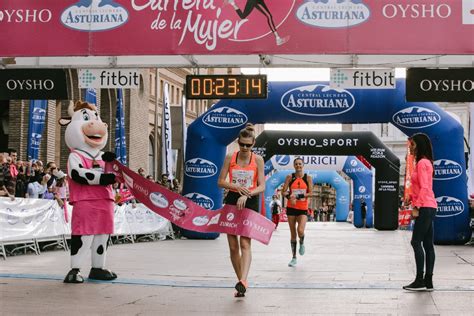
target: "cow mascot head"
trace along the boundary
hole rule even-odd
[[[105,147],[108,137],[107,125],[100,118],[95,106],[86,102],[78,101],[69,106],[69,118],[60,118],[60,124],[66,126],[65,141],[71,152],[68,159],[67,170],[71,181],[69,181],[70,202],[73,206],[71,225],[71,269],[64,279],[64,283],[83,283],[84,279],[80,273],[80,266],[90,248],[91,252],[91,268],[89,278],[100,280],[112,280],[118,277],[115,273],[105,268],[108,236],[113,233],[114,223],[114,198],[111,185],[115,182],[115,175],[104,171],[105,161],[111,161],[115,160],[115,154],[110,152],[103,153],[101,150]]]

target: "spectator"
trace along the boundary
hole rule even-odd
[[[276,225],[275,229],[277,229],[280,220],[281,206],[281,201],[279,200],[277,195],[273,195],[272,200],[270,203],[270,208],[272,212],[272,222]]]
[[[154,181],[154,179],[152,175],[148,175],[147,174],[146,179],[150,181]]]
[[[6,188],[9,194],[15,196],[16,183],[16,179],[18,174],[18,171],[15,164],[17,155],[16,150],[12,149],[8,149],[8,153],[4,156],[6,156],[6,160],[4,164],[3,165],[2,170],[5,188]]]
[[[174,178],[172,182],[173,183],[173,187],[172,191],[176,193],[181,194],[181,186],[179,180],[176,178]]]
[[[55,162],[48,162],[46,166],[46,168],[45,172],[51,176],[47,184],[48,188],[51,187],[55,187],[56,183],[56,176],[53,174],[58,170]]]
[[[30,177],[30,179],[27,188],[27,192],[25,196],[27,198],[42,198],[43,194],[47,191],[47,181],[49,180],[49,176],[47,175],[41,176],[40,174],[36,174],[35,176]]]
[[[367,205],[364,198],[361,198],[360,206],[361,210],[362,226],[363,227],[367,227],[366,223]]]
[[[16,168],[18,171],[15,187],[15,196],[18,197],[25,198],[25,197],[27,193],[27,188],[29,181],[29,174],[30,176],[29,167],[29,163],[20,161],[17,160],[16,164]]]
[[[161,176],[161,180],[160,184],[166,188],[170,190],[172,189],[171,186],[171,182],[169,180],[169,175],[167,174],[162,174]]]
[[[56,185],[54,190],[55,194],[56,201],[57,201],[59,206],[63,208],[64,212],[64,218],[66,223],[70,222],[69,221],[69,216],[67,206],[68,188],[67,183],[66,174],[60,170],[59,170],[55,173],[56,179]]]
[[[10,194],[6,187],[5,176],[7,172],[6,170],[8,169],[7,161],[6,157],[9,155],[6,153],[0,153],[0,197],[10,197],[12,201],[15,199],[14,195]],[[9,170],[8,173],[9,175]]]
[[[146,176],[145,171],[144,169],[140,167],[138,170],[138,174],[143,177],[145,177]]]

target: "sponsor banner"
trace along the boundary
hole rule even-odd
[[[137,69],[78,69],[79,88],[90,88],[139,88],[140,78],[140,71]]]
[[[48,103],[47,100],[30,100],[29,113],[29,127],[28,131],[27,154],[28,160],[34,159],[38,159],[40,146],[41,145],[42,135],[45,124],[46,116],[46,112]]]
[[[290,112],[306,116],[322,116],[320,117],[339,115],[349,111],[355,106],[355,98],[350,92],[342,89],[335,89],[325,85],[316,84],[294,88],[284,93],[281,99],[281,104],[284,109]]]
[[[305,155],[301,156],[289,155],[274,155],[266,165],[270,162],[273,167],[272,169],[283,170],[291,169],[292,171],[294,168],[294,161],[296,157],[302,159],[306,170],[324,170],[328,169],[335,170],[342,170],[342,169],[347,158],[346,156],[309,156]]]
[[[468,192],[469,198],[474,200],[474,104],[470,104],[470,123],[469,142],[470,146],[469,165],[469,172],[467,172],[468,176]]]
[[[436,217],[451,217],[459,215],[464,212],[465,207],[464,203],[460,200],[454,197],[448,196],[441,196],[436,198],[437,204],[438,204]]]
[[[438,124],[441,120],[441,116],[436,111],[420,106],[412,106],[399,111],[393,115],[392,120],[394,124],[404,128],[413,129],[422,129],[434,125]]]
[[[202,118],[203,123],[211,127],[221,129],[225,129],[236,128],[244,125],[248,122],[248,117],[243,113],[235,109],[225,106],[219,108],[213,109],[207,112]]]
[[[147,180],[116,161],[106,164],[106,168],[107,172],[115,172],[119,181],[123,180],[127,185],[129,189],[137,199],[151,210],[169,220],[173,223],[187,230],[205,233],[217,232],[248,237],[254,239],[268,245],[276,224],[270,221],[256,212],[248,209],[238,210],[234,205],[225,205],[222,209],[215,211],[207,210],[215,205],[212,199],[204,195],[197,193],[188,193],[185,197],[166,189],[160,185]]]
[[[172,129],[170,109],[169,84],[165,83],[164,87],[163,96],[163,106],[161,127],[162,143],[162,174],[168,174],[168,179],[173,180],[174,176],[172,171],[174,162],[172,148]]]
[[[194,178],[205,178],[214,176],[218,173],[218,169],[216,165],[212,162],[208,160],[201,158],[193,158],[195,159],[190,159],[185,162],[184,171],[187,176]]]
[[[474,50],[473,41],[465,40],[473,37],[473,5],[471,0],[451,1],[426,0],[414,2],[410,0],[316,0],[312,1],[292,0],[266,1],[263,9],[253,1],[236,1],[237,10],[225,0],[194,1],[80,0],[63,1],[51,0],[3,0],[0,9],[0,23],[2,30],[0,37],[0,56],[85,56],[96,55],[109,56],[132,55],[256,54],[346,54],[350,53],[373,54],[472,54]],[[25,37],[30,40],[27,46],[24,42]],[[35,36],[31,38],[31,32],[34,27]],[[133,45],[129,43],[129,38],[134,38]]]
[[[123,93],[122,89],[117,89],[117,105],[115,127],[115,154],[118,160],[123,164],[127,164],[127,155],[125,127],[124,109],[123,102]]]
[[[61,69],[6,69],[4,70],[0,70],[0,100],[21,99],[38,99],[42,100],[55,99],[68,99],[67,83],[65,71]]]
[[[172,234],[172,227],[170,222],[156,213],[152,211],[142,204],[140,203],[134,207],[130,204],[125,204],[121,206],[116,206],[114,212],[114,235],[145,234],[158,234],[164,237]]]
[[[0,242],[6,241],[25,240],[29,239],[53,237],[71,233],[70,229],[64,218],[64,210],[53,200],[16,198],[12,201],[8,198],[0,197]]]
[[[410,102],[474,102],[474,68],[436,69],[414,68],[407,69],[406,86],[406,99]]]
[[[463,170],[460,164],[454,161],[446,159],[439,159],[434,161],[433,166],[434,164],[434,180],[451,180],[461,176],[463,174]]]
[[[394,68],[388,69],[341,69],[343,68],[335,69],[330,69],[330,85],[332,88],[355,89],[396,89],[395,72]]]

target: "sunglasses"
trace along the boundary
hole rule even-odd
[[[250,148],[254,145],[253,144],[249,144],[238,142],[238,143],[240,147]]]

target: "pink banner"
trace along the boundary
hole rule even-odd
[[[51,56],[132,55],[227,54],[344,54],[350,53],[373,54],[474,54],[474,0],[320,0],[290,0],[266,1],[235,0],[235,4],[224,4],[224,0],[80,0],[3,0],[0,4],[0,56]]]
[[[244,236],[268,244],[276,225],[263,216],[254,211],[248,209],[238,210],[234,205],[225,205],[222,209],[214,211],[208,210],[196,204],[190,200],[178,194],[166,189],[162,186],[148,180],[116,161],[112,163],[106,163],[106,171],[116,173],[119,181],[125,183],[135,198],[145,205],[151,210],[175,224],[185,229],[205,233],[216,232]]]

